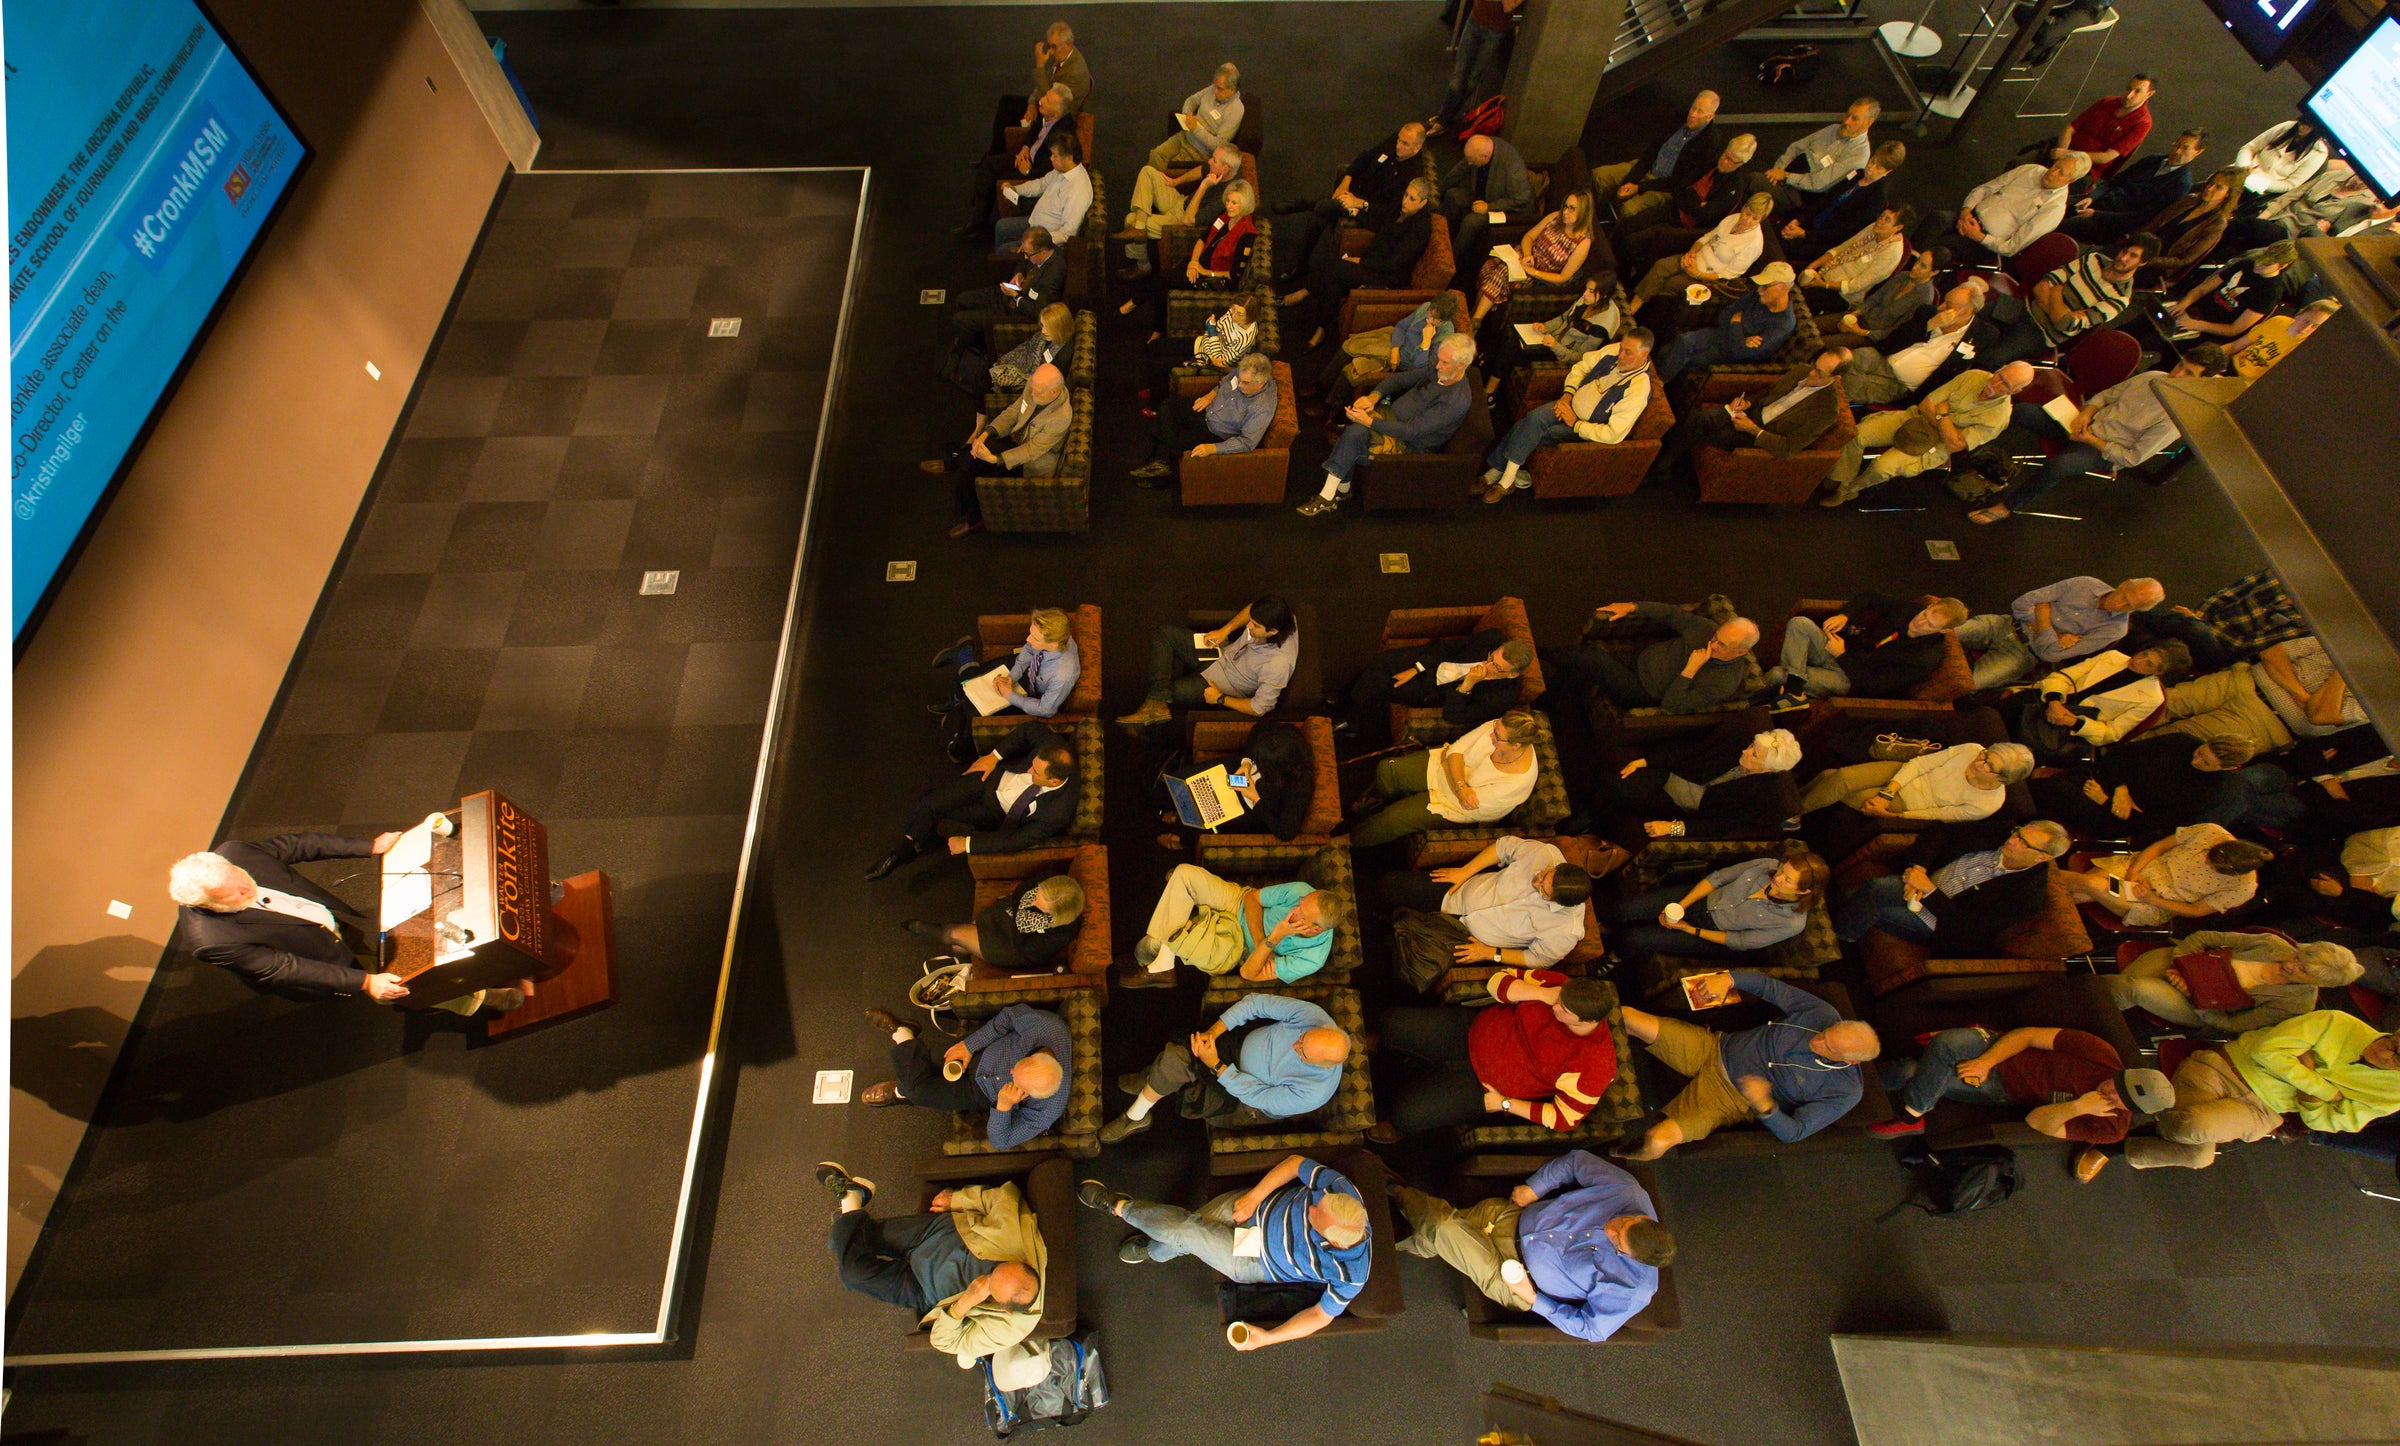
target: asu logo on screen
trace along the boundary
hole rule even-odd
[[[223,190],[229,201],[238,201],[249,187],[250,178],[246,169],[237,166],[223,184]]]

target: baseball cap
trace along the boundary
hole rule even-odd
[[[2118,1094],[2138,1120],[2145,1120],[2174,1107],[2176,1098],[2173,1086],[2166,1075],[2156,1069],[2137,1068],[2120,1071],[2114,1078]]]
[[[1761,287],[1778,284],[1788,284],[1794,281],[1795,273],[1790,265],[1781,261],[1768,263],[1757,272],[1755,278],[1757,284]]]

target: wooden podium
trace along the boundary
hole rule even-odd
[[[495,1038],[615,1003],[617,996],[608,877],[594,870],[551,885],[545,828],[498,794],[488,790],[463,798],[448,836],[410,833],[384,857],[382,964],[410,987],[400,1006],[421,1010],[488,988],[517,987],[528,996],[522,1008],[486,1019],[488,1035]]]

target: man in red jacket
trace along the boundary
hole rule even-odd
[[[1426,1130],[1475,1122],[1487,1114],[1503,1114],[1561,1132],[1573,1130],[1596,1104],[1616,1073],[1614,1040],[1607,1024],[1614,993],[1602,980],[1572,978],[1550,971],[1515,968],[1497,971],[1488,982],[1496,1004],[1483,1010],[1460,1006],[1391,1008],[1382,1018],[1382,1046],[1429,1067],[1400,1091],[1390,1119],[1375,1125],[1369,1137],[1384,1144]]]

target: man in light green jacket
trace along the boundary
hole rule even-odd
[[[840,1200],[829,1239],[843,1284],[849,1289],[911,1310],[928,1329],[932,1346],[955,1357],[962,1368],[1027,1339],[1041,1322],[1045,1304],[1047,1251],[1035,1216],[1012,1181],[990,1186],[963,1186],[939,1192],[922,1212],[877,1221],[865,1212],[875,1185],[830,1161],[819,1164],[816,1178]]]
[[[2347,1012],[2320,1010],[2238,1036],[2222,1045],[2197,1049],[2174,1072],[2176,1105],[2157,1116],[2159,1139],[2128,1139],[2125,1158],[2133,1168],[2204,1168],[2214,1162],[2218,1143],[2264,1139],[2275,1132],[2285,1115],[2296,1113],[2309,1129],[2331,1133],[2349,1133],[2400,1109],[2400,1034],[2386,1034]]]

